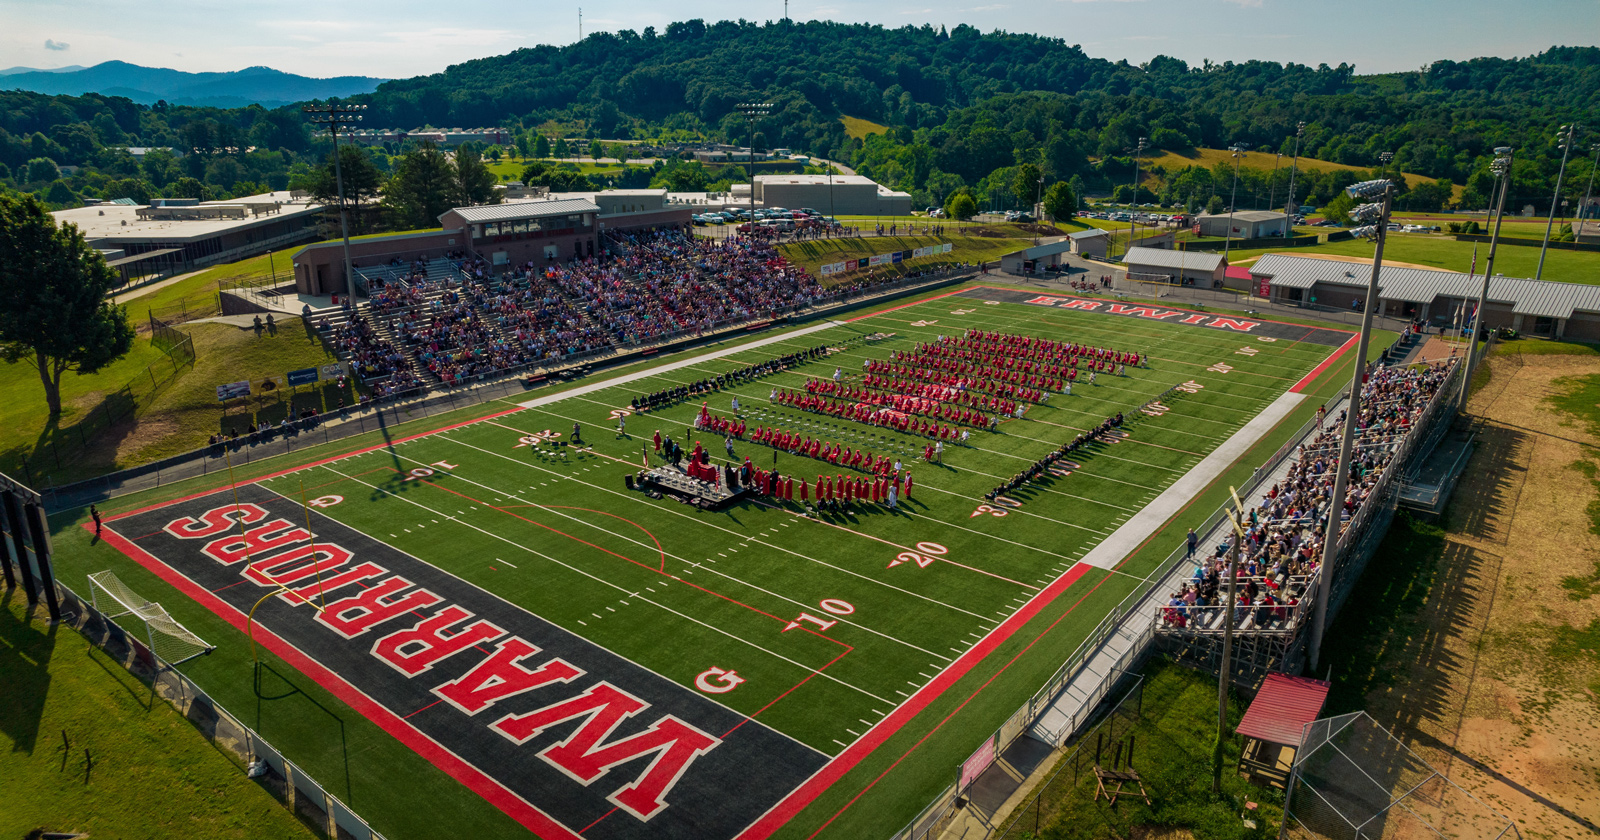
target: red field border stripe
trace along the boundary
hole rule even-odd
[[[943,294],[917,300],[897,306],[877,311],[846,320],[845,323],[853,323],[857,321],[890,313],[913,306],[942,299],[976,287],[967,287],[954,290]]]
[[[348,451],[313,462],[300,464],[274,473],[249,479],[243,483],[250,484],[273,479],[304,469],[315,467],[389,447],[394,445],[460,428],[526,410],[521,405],[453,424],[421,432],[353,451]],[[151,504],[141,508],[103,517],[103,521],[109,522],[184,502],[216,492],[221,486],[197,492],[178,498]]]
[[[1289,393],[1300,393],[1356,344],[1359,338],[1359,333],[1352,335],[1349,340],[1289,389]]]
[[[545,840],[581,840],[580,836],[453,753],[265,627],[259,624],[254,627],[255,638],[272,652],[312,679],[343,702],[436,766]],[[116,532],[102,531],[102,539],[241,631],[246,632],[247,616]],[[84,523],[81,527],[92,533],[93,523]]]
[[[736,840],[763,840],[785,824],[886,741],[1025,625],[1045,607],[1075,584],[1092,566],[1078,562],[1073,568],[1059,578],[986,636],[844,751],[740,834]]]

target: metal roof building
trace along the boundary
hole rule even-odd
[[[1490,281],[1485,309],[1489,323],[1539,335],[1600,339],[1600,286],[1495,276]],[[1266,254],[1250,267],[1252,277],[1269,282],[1271,299],[1277,302],[1342,306],[1364,294],[1372,270],[1369,262],[1348,262],[1282,254]],[[1380,311],[1392,317],[1419,318],[1441,325],[1456,322],[1463,306],[1470,313],[1482,288],[1482,275],[1471,276],[1460,272],[1384,265],[1379,278]]]
[[[1222,285],[1227,261],[1221,254],[1191,252],[1135,246],[1129,249],[1123,260],[1130,279],[1148,282],[1161,282],[1206,288],[1214,288]]]

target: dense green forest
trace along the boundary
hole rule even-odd
[[[369,105],[366,127],[507,125],[525,154],[571,138],[747,141],[749,130],[734,106],[752,98],[776,105],[754,128],[757,147],[782,147],[839,160],[933,204],[962,188],[1004,202],[1020,166],[1035,166],[1049,181],[1072,181],[1078,193],[1132,193],[1133,149],[1143,137],[1152,151],[1242,144],[1254,150],[1292,154],[1300,121],[1302,156],[1373,168],[1381,151],[1395,152],[1394,168],[1429,176],[1402,199],[1412,209],[1437,209],[1452,203],[1450,185],[1464,186],[1459,207],[1482,208],[1489,193],[1488,159],[1499,144],[1519,150],[1512,204],[1548,202],[1561,156],[1553,136],[1561,123],[1600,124],[1600,48],[1555,47],[1533,57],[1438,61],[1417,72],[1361,76],[1350,65],[1312,67],[1259,61],[1189,64],[1163,56],[1141,65],[1093,58],[1061,39],[973,29],[778,22],[689,21],[640,32],[594,33],[575,45],[533,47],[453,66],[441,73],[390,82],[355,100]],[[307,130],[298,109],[149,107],[93,94],[77,97],[10,92],[0,94],[0,180],[60,205],[117,192],[225,197],[262,189],[313,184],[329,149]],[[1198,167],[1158,173],[1140,199],[1205,204],[1226,191],[1230,169]],[[1314,204],[1329,201],[1352,173],[1327,171],[1296,180],[1297,199]],[[1564,190],[1576,205],[1591,169],[1590,135],[1581,132]],[[653,173],[629,173],[631,187],[644,177],[679,187],[709,180],[697,167],[676,166]],[[1245,171],[1242,194],[1286,194],[1288,174]],[[398,170],[411,149],[389,147],[368,154],[380,180]],[[852,140],[839,119],[844,114],[888,125],[888,133]],[[583,187],[586,179],[550,166],[552,184]],[[136,162],[121,146],[172,147]],[[485,149],[480,154],[493,159],[512,150]]]

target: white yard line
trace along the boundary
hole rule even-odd
[[[1171,516],[1201,492],[1305,399],[1305,395],[1286,392],[1199,462],[1135,515],[1083,557],[1081,561],[1104,569],[1112,569],[1147,538],[1161,528]]]

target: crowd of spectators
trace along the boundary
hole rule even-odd
[[[1372,367],[1363,390],[1345,496],[1336,506],[1331,500],[1345,415],[1343,411],[1311,440],[1298,446],[1287,475],[1264,493],[1260,504],[1248,510],[1241,549],[1235,623],[1243,629],[1272,629],[1289,619],[1321,562],[1324,537],[1329,515],[1336,507],[1342,521],[1348,522],[1368,499],[1396,451],[1449,373],[1449,363],[1411,367]],[[1161,613],[1164,623],[1184,628],[1195,622],[1208,629],[1220,629],[1233,536],[1216,545],[1214,554],[1198,562],[1188,582],[1171,594]],[[1197,551],[1191,536],[1190,555]]]

